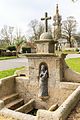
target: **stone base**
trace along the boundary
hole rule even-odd
[[[44,101],[50,98],[48,97],[50,96],[40,96],[38,97]]]

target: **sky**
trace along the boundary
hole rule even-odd
[[[29,28],[28,23],[29,25],[30,21],[36,19],[40,21],[41,17],[44,17],[44,13],[47,12],[49,13],[47,14],[53,18],[53,15],[55,15],[56,4],[58,3],[59,5],[60,14],[62,15],[62,20],[63,20],[67,19],[65,18],[69,16],[74,16],[78,23],[79,24],[80,24],[80,4],[80,0],[78,0],[78,1],[74,3],[70,0],[0,0],[0,30],[4,25],[13,26],[21,29],[22,33],[26,33],[26,35]],[[49,22],[51,22],[52,25],[53,19]],[[80,25],[79,26],[78,24],[78,30],[80,27]]]

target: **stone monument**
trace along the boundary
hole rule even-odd
[[[48,18],[47,13],[45,13],[45,18],[42,18],[42,20],[45,20],[45,31],[40,37],[40,39],[35,41],[37,47],[36,49],[36,53],[28,54],[26,54],[27,58],[28,58],[29,68],[29,79],[30,83],[35,85],[36,83],[35,91],[37,91],[36,94],[37,96],[35,97],[38,97],[43,100],[45,99],[45,100],[49,98],[50,97],[49,90],[50,87],[48,86],[54,85],[56,81],[57,78],[57,80],[59,79],[60,81],[60,76],[57,76],[61,74],[57,74],[60,71],[58,71],[57,70],[56,64],[56,60],[60,59],[55,55],[54,47],[55,48],[56,41],[53,40],[52,35],[52,34],[48,32],[48,19],[51,19],[51,17],[49,17]],[[57,63],[58,65],[58,60]]]
[[[61,38],[61,27],[62,23],[61,22],[62,18],[60,14],[59,15],[59,11],[58,4],[56,6],[56,13],[54,17],[53,18],[54,23],[53,24],[54,28],[53,32],[54,30],[53,35],[54,39],[57,40]]]

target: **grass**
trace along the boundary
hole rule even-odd
[[[61,53],[68,54],[78,54],[80,52],[72,51],[64,51]]]
[[[15,56],[11,56],[9,57],[0,57],[0,61],[1,60],[13,59],[18,58]]]
[[[66,62],[69,67],[73,70],[80,73],[80,58],[69,58],[71,59],[66,59]]]
[[[19,70],[25,67],[19,67],[21,68],[17,68],[6,70],[0,71],[0,79],[3,78],[13,75],[15,74],[13,73],[17,70]]]
[[[56,51],[56,52],[57,55],[61,55],[62,53],[67,54],[79,54],[79,52],[73,51]]]
[[[71,59],[66,59],[66,62],[69,67],[73,70],[80,73],[80,58],[69,58]],[[0,71],[0,79],[6,77],[13,75],[16,70],[19,70],[25,67],[19,67],[21,68],[17,68],[6,70]]]

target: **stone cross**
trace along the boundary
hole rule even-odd
[[[48,13],[46,11],[45,14],[45,18],[41,18],[41,20],[45,20],[45,32],[48,32],[48,20],[52,18],[50,17],[48,17]]]

